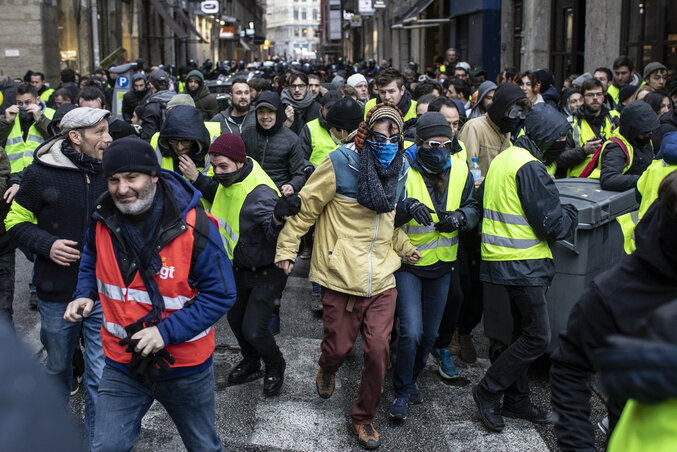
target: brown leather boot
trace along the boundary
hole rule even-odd
[[[353,433],[357,435],[359,444],[364,448],[369,450],[378,448],[380,445],[380,436],[378,432],[374,429],[373,424],[356,424],[352,423],[352,429]]]
[[[458,356],[463,361],[467,363],[476,363],[477,359],[476,351],[470,334],[459,334],[458,339],[460,348]]]
[[[450,343],[449,346],[450,351],[451,355],[458,355],[460,350],[459,339],[458,329],[455,329]]]
[[[328,399],[333,394],[335,387],[335,374],[326,373],[321,367],[318,371],[316,378],[316,385],[317,391],[320,397],[324,399]]]

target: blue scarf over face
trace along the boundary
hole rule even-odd
[[[164,190],[160,179],[157,184],[154,200],[150,207],[143,231],[141,231],[130,221],[128,216],[116,209],[116,217],[121,234],[139,265],[139,273],[145,286],[152,304],[152,310],[145,316],[138,320],[145,324],[155,325],[160,322],[165,311],[164,298],[153,276],[162,269],[162,261],[156,247],[159,236],[161,219],[164,205]]]

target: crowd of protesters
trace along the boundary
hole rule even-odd
[[[0,209],[0,315],[12,324],[16,248],[34,263],[29,304],[41,314],[41,340],[47,352],[46,372],[57,382],[59,401],[65,406],[84,376],[86,450],[129,450],[138,439],[141,420],[154,399],[165,406],[189,450],[222,450],[214,424],[213,325],[225,314],[243,355],[228,376],[229,385],[250,382],[264,366],[262,393],[271,398],[282,392],[287,362],[274,337],[280,330],[280,300],[296,259],[310,259],[311,309],[325,322],[316,385],[320,398],[332,397],[336,376],[361,331],[364,363],[358,397],[350,409],[351,427],[364,449],[378,448],[382,440],[374,425],[388,368],[395,394],[388,413],[401,423],[434,392],[417,384],[430,355],[442,379],[453,382],[460,377],[453,360],[477,361],[472,333],[483,317],[483,283],[505,287],[514,319],[513,342],[491,345],[491,366],[471,390],[482,423],[491,431],[502,432],[506,416],[554,426],[562,450],[595,450],[594,430],[589,418],[590,375],[601,370],[609,391],[607,433],[617,430],[608,450],[622,450],[638,438],[658,444],[665,432],[644,433],[632,420],[652,415],[657,422],[674,414],[675,336],[665,319],[674,317],[677,294],[677,174],[677,80],[673,69],[654,61],[638,69],[626,55],[585,74],[553,74],[548,68],[507,68],[491,81],[485,71],[460,60],[459,51],[451,48],[431,66],[394,68],[387,61],[325,64],[306,61],[227,62],[147,67],[139,60],[119,112],[112,112],[116,72],[99,69],[87,77],[64,68],[59,85],[51,89],[42,73],[30,71],[15,81],[0,70],[0,189],[4,194]],[[551,359],[552,411],[532,404],[526,370],[547,351],[551,339],[546,292],[556,272],[551,243],[572,236],[578,224],[576,207],[561,201],[555,180],[567,177],[598,179],[601,191],[634,191],[640,204],[639,219],[624,221],[626,259],[595,279],[576,305]],[[208,89],[215,84],[228,86],[227,97]]]

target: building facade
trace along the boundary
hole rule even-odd
[[[266,6],[266,35],[272,47],[274,53],[280,56],[292,59],[307,58],[316,58],[319,41],[318,32],[321,4],[320,0],[268,0]]]

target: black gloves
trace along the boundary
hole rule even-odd
[[[287,217],[292,216],[296,214],[300,211],[301,207],[301,200],[299,196],[295,193],[288,196],[282,196],[277,202],[274,209],[274,216],[277,220],[281,221],[285,221]]]
[[[431,213],[434,213],[435,211],[431,209],[424,204],[417,200],[413,198],[409,198],[407,205],[407,211],[410,216],[417,222],[422,225],[427,226],[432,223],[432,218]]]
[[[460,211],[456,210],[451,212],[440,212],[440,216],[444,217],[442,220],[435,224],[435,229],[440,232],[449,233],[457,230],[466,224],[466,220],[465,215]]]
[[[147,385],[151,384],[153,378],[159,375],[159,369],[166,372],[171,370],[171,367],[175,362],[174,358],[165,348],[156,353],[152,353],[145,357],[140,352],[136,352],[134,348],[138,345],[139,339],[130,339],[134,334],[144,328],[144,324],[138,321],[124,327],[127,333],[127,337],[119,341],[119,345],[127,345],[126,352],[133,354],[129,366],[129,374],[131,377],[142,378]]]

